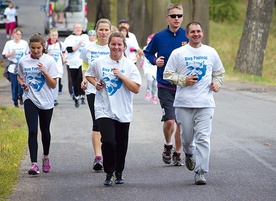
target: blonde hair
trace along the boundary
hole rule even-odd
[[[169,15],[171,10],[174,9],[179,9],[183,11],[183,9],[182,5],[178,4],[176,4],[172,3],[168,5],[167,8],[167,15]]]

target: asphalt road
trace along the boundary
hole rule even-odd
[[[257,201],[262,200],[271,201],[276,200],[276,133],[275,129],[276,109],[276,93],[275,88],[238,82],[226,82],[221,92],[215,95],[216,104],[211,141],[212,146],[211,150],[210,171],[206,176],[207,186],[194,186],[194,174],[183,167],[177,167],[163,164],[161,157],[164,139],[162,134],[161,113],[160,106],[143,100],[146,84],[144,79],[140,94],[135,95],[133,119],[131,123],[129,146],[124,174],[125,184],[106,187],[102,184],[106,176],[103,172],[97,173],[93,171],[92,164],[94,157],[91,141],[91,118],[87,105],[82,105],[78,108],[74,108],[74,103],[70,97],[66,85],[66,75],[63,76],[64,91],[59,97],[60,104],[55,107],[51,126],[52,138],[50,157],[52,166],[51,172],[47,174],[43,173],[35,177],[29,176],[27,172],[30,166],[29,154],[27,150],[19,170],[20,174],[18,181],[10,198],[13,201],[27,201],[31,200],[46,201],[62,200],[66,201],[77,200],[86,201],[115,200],[126,201],[130,200],[137,201],[150,200],[154,201],[173,200],[238,201],[252,200]],[[20,24],[26,37],[35,32],[43,32],[43,14],[39,9],[42,0],[27,4],[28,0],[18,0],[13,2],[20,4]],[[4,80],[0,80],[0,105],[11,106],[9,83]],[[39,143],[39,165],[41,168],[42,147]],[[3,45],[4,30],[0,30],[0,44]]]

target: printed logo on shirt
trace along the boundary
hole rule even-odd
[[[105,84],[105,87],[107,91],[109,96],[110,96],[114,95],[117,91],[117,90],[121,88],[122,84],[122,80],[119,77],[112,74],[111,75],[112,71],[111,69],[106,69],[104,68],[102,69],[103,73],[103,80]]]
[[[39,69],[38,71],[38,67],[33,67],[29,68],[24,68],[24,72],[26,73],[26,76],[28,80],[28,86],[34,88],[32,89],[36,89],[34,90],[38,92],[41,90],[45,83],[45,77]]]
[[[193,57],[185,57],[186,65],[189,70],[190,70],[187,74],[187,76],[194,75],[198,76],[198,81],[199,81],[206,75],[207,67],[206,63],[204,62],[208,60],[208,57],[206,56],[195,56]]]

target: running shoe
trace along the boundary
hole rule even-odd
[[[196,163],[196,161],[194,155],[186,154],[185,153],[186,158],[185,159],[185,164],[187,168],[191,171],[193,171],[195,167]]]
[[[100,156],[96,156],[94,160],[93,167],[94,170],[97,171],[104,169],[103,168],[102,157]]]
[[[114,177],[113,173],[107,173],[106,175],[106,179],[103,184],[106,186],[111,186],[113,183]]]
[[[158,100],[156,96],[155,98],[153,95],[152,99],[152,103],[155,104],[157,104]]]
[[[150,92],[149,94],[148,92],[145,96],[145,100],[148,101],[150,100],[151,96]]]
[[[172,157],[173,163],[175,166],[183,166],[184,164],[182,161],[181,157],[181,153],[174,152]]]
[[[116,180],[115,178],[115,184],[123,184],[124,182],[122,175],[122,173],[117,173],[116,171],[115,176]]]
[[[202,171],[198,171],[200,172],[196,172],[195,175],[195,184],[198,185],[206,185],[206,179],[204,177],[204,172]]]
[[[40,173],[39,170],[38,166],[36,164],[32,164],[30,169],[28,170],[28,174],[31,175],[36,175]]]
[[[42,169],[44,173],[48,173],[50,171],[51,165],[50,167],[50,162],[49,158],[43,158],[42,161]]]
[[[164,150],[162,156],[163,160],[165,164],[170,164],[172,159],[172,154],[173,146],[171,145],[164,145]]]

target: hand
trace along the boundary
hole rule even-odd
[[[44,68],[43,64],[39,62],[37,65],[40,70],[41,70],[43,74],[47,73],[45,68]]]
[[[156,63],[157,67],[163,67],[165,62],[164,61],[165,57],[163,56],[159,56],[161,57],[157,58]]]
[[[27,91],[28,89],[27,85],[24,83],[21,85],[21,88],[24,90],[22,91]]]
[[[212,82],[210,86],[212,91],[217,92],[219,92],[220,88],[219,88],[218,84],[217,84],[213,82]]]
[[[104,88],[104,84],[103,81],[99,81],[99,83],[98,81],[95,87],[97,91],[98,89],[98,91],[103,89]]]
[[[88,80],[84,79],[83,80],[81,83],[81,88],[82,90],[86,90],[87,88],[87,81]]]
[[[192,76],[188,76],[186,79],[186,86],[193,86],[195,83],[196,85],[196,83],[198,80],[198,76],[194,75],[190,75]]]

